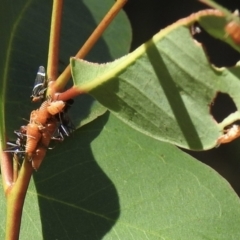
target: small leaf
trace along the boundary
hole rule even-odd
[[[211,13],[215,17],[219,19],[219,11],[208,11],[199,12],[179,21],[156,34],[151,40],[141,46],[133,52],[122,58],[110,63],[100,65],[92,64],[82,60],[72,59],[72,71],[75,85],[82,91],[86,91],[96,98],[99,102],[109,109],[119,118],[134,128],[148,135],[157,139],[175,144],[181,147],[197,150],[208,149],[212,148],[217,145],[217,140],[223,133],[223,128],[227,125],[238,119],[230,117],[224,120],[225,125],[221,123],[218,125],[210,113],[210,106],[214,101],[217,92],[222,92],[227,93],[232,97],[238,109],[240,105],[239,97],[240,85],[239,79],[240,75],[240,66],[236,66],[231,68],[216,68],[210,64],[201,45],[195,42],[190,33],[190,26],[198,19],[203,18]],[[235,117],[239,116],[238,111]],[[220,17],[224,18],[221,13]]]

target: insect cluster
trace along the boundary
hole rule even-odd
[[[33,102],[42,101],[40,108],[31,112],[30,116],[30,120],[27,126],[23,126],[18,130],[14,131],[14,133],[17,137],[16,141],[11,141],[7,142],[7,149],[4,151],[13,153],[16,158],[21,161],[27,159],[32,162],[32,167],[36,170],[38,169],[45,155],[51,140],[58,141],[63,141],[65,136],[69,136],[72,132],[74,128],[67,114],[68,109],[72,105],[73,101],[72,98],[66,102],[57,100],[58,101],[52,101],[51,98],[45,98],[45,92],[47,88],[47,82],[45,72],[45,68],[42,66],[40,66],[37,74],[32,92],[31,98]]]

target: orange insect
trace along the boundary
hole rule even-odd
[[[226,25],[225,30],[227,33],[232,39],[236,44],[240,44],[240,23],[239,23],[235,21],[232,21],[230,22]]]
[[[51,118],[45,126],[45,128],[40,132],[42,132],[41,145],[47,148],[51,140],[53,135],[57,128],[57,120],[55,118]]]
[[[66,104],[64,101],[60,100],[59,101],[55,101],[51,102],[47,108],[48,112],[52,115],[55,115],[61,112],[64,108]]]
[[[236,9],[233,13],[233,15],[235,19],[230,22],[225,26],[225,30],[227,33],[232,39],[236,44],[240,44],[240,26],[239,15],[239,11],[237,10]]]
[[[30,123],[34,123],[39,125],[39,127],[40,129],[42,125],[44,125],[51,116],[49,112],[47,110],[48,105],[49,107],[49,103],[48,101],[44,101],[41,105],[39,109],[35,110],[32,111],[30,117]]]
[[[32,167],[37,171],[41,164],[43,159],[45,156],[47,149],[45,147],[41,146],[37,147],[35,154],[32,161]]]
[[[51,102],[47,100],[45,101],[41,104],[41,105],[39,109],[41,111],[47,111],[47,107],[48,107],[50,103]]]
[[[28,157],[31,158],[34,152],[41,137],[41,132],[40,134],[39,129],[37,124],[29,123],[26,128],[26,132],[27,138],[26,142],[25,151]]]
[[[44,124],[46,121],[44,117],[43,119],[42,115],[41,117],[38,110],[33,110],[30,115],[30,123],[40,125],[40,124]]]
[[[35,153],[32,158],[32,166],[36,171],[39,168],[45,156],[47,149],[48,146],[52,138],[52,136],[56,130],[57,126],[57,121],[55,118],[51,118],[45,126],[46,127],[41,130],[41,140],[40,140],[36,149]]]
[[[232,141],[240,136],[240,126],[235,124],[233,125],[229,129],[225,130],[226,133],[218,138],[217,142],[217,146],[221,145],[219,144],[227,143]]]
[[[30,119],[30,123],[34,123],[44,125],[47,121],[47,119],[51,117],[48,111],[47,110],[48,105],[49,107],[49,103],[48,101],[44,101],[38,110],[34,110],[31,112]]]

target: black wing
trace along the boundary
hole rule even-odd
[[[32,101],[37,101],[44,98],[44,93],[46,89],[46,77],[45,68],[42,66],[40,66],[37,73],[34,85],[32,92],[31,99],[32,97]]]

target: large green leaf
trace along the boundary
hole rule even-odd
[[[240,105],[239,95],[240,89],[240,66],[219,69],[210,64],[201,45],[196,43],[190,34],[190,26],[198,19],[204,22],[203,26],[213,24],[213,20],[222,23],[214,30],[222,33],[225,25],[222,20],[227,21],[224,16],[214,11],[203,11],[188,18],[179,21],[156,34],[152,39],[128,55],[108,64],[90,64],[84,60],[72,59],[72,71],[76,87],[91,94],[101,103],[126,123],[138,130],[157,139],[175,144],[182,147],[196,150],[209,149],[217,145],[217,140],[223,133],[224,127],[239,119],[239,111],[225,119],[223,123],[217,124],[210,112],[210,106],[213,102],[218,92],[224,92],[230,94],[238,109]],[[222,40],[225,35],[221,34]]]
[[[210,168],[198,162],[172,145],[155,140],[132,129],[112,115],[105,115],[80,129],[71,137],[51,151],[34,177],[35,187],[31,181],[24,209],[21,235],[20,239],[132,239],[220,239],[239,239],[240,209],[238,198],[226,181]],[[4,214],[1,214],[1,226],[4,230],[2,222]],[[5,232],[1,230],[1,240]],[[4,209],[4,205],[1,200],[1,209]]]
[[[20,1],[13,4],[11,1],[1,0],[1,45],[0,76],[1,106],[6,100],[6,119],[8,136],[13,137],[13,130],[19,128],[23,123],[22,118],[28,119],[31,110],[38,107],[38,105],[30,103],[30,97],[38,67],[43,64],[46,67],[51,15],[52,1],[44,0],[40,1],[36,0]],[[69,62],[69,58],[74,55],[83,44],[91,33],[113,4],[114,0],[105,0],[101,2],[93,0],[78,1],[74,0],[69,0],[64,3],[59,62],[59,72],[61,72]],[[126,54],[129,50],[131,39],[130,25],[125,13],[121,12],[119,14],[89,54],[86,59],[99,62],[103,62],[112,60]],[[78,127],[82,122],[87,122],[104,113],[106,109],[99,105],[93,98],[81,96],[75,100],[71,116],[75,125]],[[4,127],[2,122],[1,134],[5,131]],[[120,34],[125,37],[120,38]],[[6,97],[7,95],[7,99],[1,99]]]
[[[48,152],[48,156],[30,184],[29,189],[24,207],[21,234],[20,239],[131,239],[201,239],[205,238],[214,239],[239,239],[239,201],[236,195],[228,184],[212,170],[201,164],[171,145],[157,141],[141,134],[130,128],[113,116],[104,115],[76,132],[73,136],[67,139],[53,150]],[[15,108],[11,108],[8,113],[9,126],[14,130],[16,123],[17,106],[28,114],[29,102],[26,89],[31,90],[32,80],[29,80],[29,84],[20,93],[12,86],[9,92]],[[0,201],[0,223],[1,227],[0,238],[4,239],[5,219],[5,201]],[[36,50],[41,50],[40,43]],[[29,79],[34,79],[34,72]],[[2,190],[0,198],[4,199]],[[28,62],[32,65],[33,58]],[[36,71],[35,66],[31,69]],[[35,62],[34,66],[40,64]],[[17,60],[19,55],[15,55]],[[11,92],[15,90],[15,95]],[[27,54],[31,55],[29,50]],[[102,0],[99,4],[103,4]],[[26,81],[22,78],[17,78]]]

